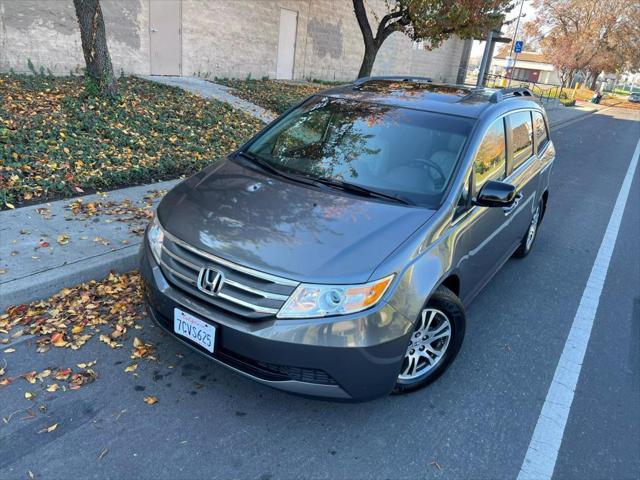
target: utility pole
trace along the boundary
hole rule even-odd
[[[511,48],[509,58],[510,59],[515,47],[515,43],[517,40],[520,20],[522,16],[522,12],[524,3],[524,0],[521,0],[521,2],[518,16],[517,18],[515,30],[512,42],[511,43]],[[513,74],[517,60],[518,54],[520,52],[516,52],[514,61],[509,78],[507,88],[510,87]]]

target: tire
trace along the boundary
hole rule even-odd
[[[543,201],[541,198],[532,216],[532,218],[528,228],[524,235],[518,248],[513,255],[514,258],[524,258],[530,253],[538,235],[539,227],[543,217],[544,209]],[[532,237],[530,238],[531,233]]]
[[[440,286],[432,295],[419,315],[406,352],[396,384],[392,393],[398,394],[411,392],[422,388],[434,381],[445,371],[457,355],[463,342],[466,322],[466,316],[462,302],[453,292],[444,286]],[[444,351],[438,356],[436,352],[440,352],[444,346]],[[444,335],[449,330],[448,340]],[[406,373],[415,373],[410,376]]]

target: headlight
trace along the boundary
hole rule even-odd
[[[393,279],[393,274],[382,279],[365,284],[353,285],[326,285],[300,284],[285,303],[277,314],[277,318],[299,318],[320,317],[353,313],[361,311],[374,306],[382,297]]]
[[[164,233],[156,217],[149,228],[147,235],[147,237],[151,251],[155,260],[159,264],[160,262],[161,252],[164,235]]]

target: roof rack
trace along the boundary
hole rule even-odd
[[[525,88],[517,87],[511,88],[503,88],[496,91],[492,94],[490,98],[490,102],[495,103],[501,102],[503,100],[507,97],[533,97],[533,93],[529,89]]]
[[[411,76],[405,76],[397,75],[395,76],[374,76],[364,77],[360,78],[353,82],[354,84],[359,85],[369,81],[383,80],[396,81],[412,82],[412,81],[433,83],[433,79],[429,77]]]

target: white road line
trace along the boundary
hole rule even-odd
[[[540,480],[551,479],[554,471],[566,424],[572,404],[576,387],[596,314],[601,294],[618,234],[621,222],[640,154],[640,140],[639,140],[624,179],[606,230],[582,296],[567,339],[544,403],[518,476],[518,480]]]

